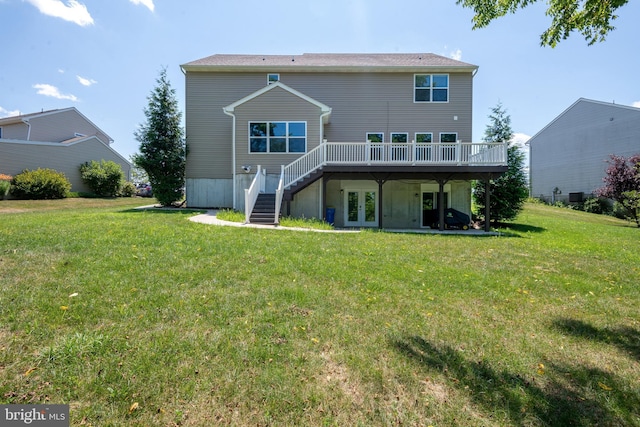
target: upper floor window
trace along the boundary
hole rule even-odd
[[[306,122],[249,122],[249,151],[252,153],[302,153],[306,152]]]
[[[414,102],[448,102],[449,82],[449,75],[445,74],[414,74]]]
[[[267,85],[280,81],[280,75],[275,73],[269,73],[271,74],[267,74]]]

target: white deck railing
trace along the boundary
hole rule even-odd
[[[266,181],[266,169],[262,169],[260,165],[258,165],[256,174],[249,189],[245,189],[245,222],[248,224],[250,221],[250,217],[256,202],[259,194],[265,191]]]
[[[284,188],[287,188],[297,181],[311,173],[315,170],[327,165],[370,166],[374,165],[419,166],[505,166],[507,162],[507,144],[503,143],[375,143],[368,142],[355,143],[325,142],[298,159],[283,168]]]
[[[281,173],[278,187],[276,191],[275,204],[275,214],[274,223],[279,225],[279,220],[284,191],[284,164],[281,167]]]

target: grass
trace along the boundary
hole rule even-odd
[[[220,227],[189,222],[189,211],[133,210],[139,199],[78,199],[41,202],[0,201],[0,403],[69,403],[72,425],[104,426],[301,425],[320,426],[369,425],[498,426],[509,425],[640,426],[640,320],[638,314],[640,267],[640,230],[614,218],[532,204],[498,237],[478,237],[382,233],[330,234]]]
[[[283,227],[299,228],[303,228],[319,230],[333,230],[334,228],[332,225],[324,221],[313,218],[307,218],[282,217],[279,224]],[[233,222],[244,223],[246,219],[244,213],[227,209],[219,211],[216,216],[221,220]]]

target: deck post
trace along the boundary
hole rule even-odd
[[[445,217],[444,194],[444,186],[447,181],[441,179],[437,181],[439,185],[438,200],[438,218],[439,230],[442,231],[445,229]]]
[[[490,181],[490,176],[488,176],[484,184],[485,186],[485,225],[484,230],[485,232],[489,232],[491,231],[490,226],[490,194],[491,190]]]
[[[378,182],[378,211],[379,225],[379,229],[383,229],[383,187],[384,181],[382,180],[377,180]]]

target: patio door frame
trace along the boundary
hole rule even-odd
[[[344,188],[344,225],[347,227],[378,227],[379,223],[379,192],[377,186],[350,186]],[[357,210],[357,220],[350,220],[350,194],[356,194]],[[368,214],[371,212],[367,209],[373,209],[373,220],[367,220]],[[367,195],[373,194],[373,200],[367,200]]]

